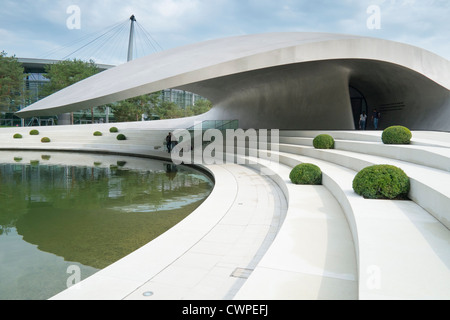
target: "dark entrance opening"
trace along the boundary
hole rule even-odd
[[[367,115],[367,104],[365,99],[361,92],[359,91],[355,88],[350,86],[349,89],[350,95],[350,99],[353,115],[355,127],[355,129],[359,129],[359,124],[360,116],[364,111]],[[369,119],[369,117],[367,117],[366,126],[367,129],[367,123]]]

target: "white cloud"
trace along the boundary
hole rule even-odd
[[[97,34],[118,23],[126,23],[131,14],[135,14],[139,24],[145,28],[164,49],[209,39],[242,34],[278,31],[314,31],[352,34],[377,37],[404,42],[419,46],[449,58],[450,54],[450,23],[448,19],[450,15],[450,0],[344,0],[336,1],[318,0],[314,1],[298,0],[133,0],[126,1],[112,0],[21,0],[2,0],[2,10],[0,14],[1,27],[11,35],[0,38],[0,44],[7,42],[8,51],[20,50],[21,55],[35,56],[41,52],[46,52],[54,47],[52,43],[60,45],[75,41],[88,34]],[[67,6],[76,4],[81,8],[81,30],[68,30],[66,26]],[[366,23],[368,16],[366,11],[368,6],[375,4],[381,8],[381,30],[368,30]],[[48,47],[44,48],[33,45],[36,38],[46,42]],[[128,45],[124,36],[124,46]],[[30,48],[25,48],[27,41]]]
[[[161,0],[154,6],[158,14],[165,18],[179,18],[187,14],[187,15],[193,12],[193,10],[197,8],[199,1],[193,0]]]

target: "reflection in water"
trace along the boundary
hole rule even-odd
[[[176,177],[177,171],[177,166],[172,163],[167,163],[166,165],[165,163],[166,174],[169,179],[172,180]]]
[[[67,267],[75,264],[81,268],[83,279],[114,262],[152,240],[179,222],[203,202],[209,194],[213,185],[208,177],[190,168],[152,160],[146,160],[148,167],[139,169],[129,168],[126,161],[118,161],[108,166],[97,162],[91,166],[57,165],[34,161],[25,163],[17,158],[0,166],[0,299],[46,299],[66,288]]]

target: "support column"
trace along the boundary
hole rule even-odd
[[[66,114],[62,114],[58,115],[58,125],[71,125],[71,114],[69,113],[64,113]]]

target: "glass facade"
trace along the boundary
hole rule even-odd
[[[204,98],[194,93],[189,92],[181,90],[173,89],[167,89],[162,91],[161,97],[161,101],[164,102],[172,102],[176,104],[180,107],[184,109],[195,104],[195,102]]]
[[[45,84],[49,82],[49,79],[45,78],[45,67],[49,64],[59,62],[51,60],[23,59],[17,59],[23,64],[25,77],[24,78],[27,95],[26,103],[22,108],[36,102],[45,97],[42,93],[42,89]],[[171,89],[167,89],[161,91],[161,102],[172,102],[184,109],[195,104],[197,100],[205,99],[197,94],[181,90]],[[73,113],[74,117],[74,124],[83,124],[92,122],[91,110],[82,110]],[[94,121],[99,122],[106,121],[107,116],[109,122],[113,122],[114,118],[113,114],[108,113],[106,108],[94,108]],[[25,121],[25,126],[38,125],[52,125],[57,117],[46,117],[44,118],[32,118]],[[12,126],[21,125],[21,119],[12,114],[5,114],[0,120],[0,125],[7,125]],[[112,66],[100,66],[100,70],[104,70]]]
[[[26,75],[25,80],[25,88],[28,92],[29,94],[27,104],[28,105],[37,101],[43,98],[44,97],[41,92],[42,92],[42,87],[43,87],[45,83],[49,82],[49,80],[48,79],[44,77],[44,72],[38,73],[39,72],[26,73],[26,71],[25,70]]]

